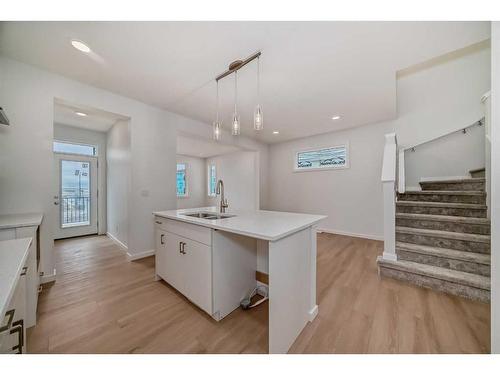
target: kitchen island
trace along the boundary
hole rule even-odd
[[[268,265],[266,270],[258,269],[268,274],[269,314],[269,353],[286,353],[307,323],[315,318],[318,312],[316,300],[316,224],[326,216],[270,211],[230,211],[220,214],[214,206],[201,208],[154,212],[156,229],[156,278],[163,279],[216,320],[222,319],[239,306],[240,301],[256,286],[257,250],[267,258],[264,263]]]

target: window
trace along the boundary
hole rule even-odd
[[[176,185],[177,197],[188,197],[187,188],[186,165],[185,163],[184,163],[179,163],[177,164]]]
[[[53,151],[57,153],[61,153],[74,154],[90,156],[97,156],[97,148],[96,146],[80,144],[68,143],[69,142],[53,141]]]
[[[216,166],[214,165],[209,165],[208,168],[208,196],[212,197],[216,196],[216,186],[217,182],[216,171]]]
[[[294,161],[294,167],[295,171],[319,170],[324,169],[330,169],[347,168],[349,167],[348,158],[348,144],[325,148],[301,151],[297,152]]]

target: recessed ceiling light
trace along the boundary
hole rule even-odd
[[[77,40],[72,40],[71,43],[73,47],[82,52],[87,53],[91,52],[91,51],[90,47],[81,41]]]
[[[80,112],[76,112],[74,113],[78,116],[85,117],[88,115],[86,113]]]
[[[332,117],[332,120],[339,120],[341,117],[342,116],[336,115]]]
[[[279,131],[273,131],[272,133],[276,135],[279,134]]]

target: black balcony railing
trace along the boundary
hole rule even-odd
[[[62,224],[63,226],[71,224],[83,224],[89,223],[90,219],[90,196],[68,196],[62,198],[62,205],[61,209],[62,219]]]

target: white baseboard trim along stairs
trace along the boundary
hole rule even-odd
[[[396,250],[397,260],[384,259],[380,256],[377,261],[380,275],[408,282],[415,285],[483,302],[489,302],[491,285],[490,276],[491,247],[490,228],[490,220],[486,218],[487,212],[485,186],[484,169],[470,171],[471,178],[451,180],[427,180],[419,182],[423,191],[409,191],[398,195],[396,203]]]

